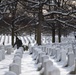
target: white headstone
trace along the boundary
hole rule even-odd
[[[14,72],[18,75],[20,74],[19,70],[20,72],[19,65],[17,63],[13,63],[9,65],[9,71],[10,71]]]
[[[38,55],[39,59],[39,63],[40,61],[41,63],[42,59],[41,57],[46,54],[43,52],[39,53],[39,57]]]
[[[57,67],[53,66],[51,66],[51,67],[48,71],[48,75],[60,75],[60,71]]]
[[[41,58],[42,62],[42,67],[44,63],[44,62],[50,58],[46,55],[43,55]]]
[[[18,56],[16,56],[15,58],[14,56],[13,63],[17,63],[19,66],[19,71],[21,74],[21,58]]]
[[[22,50],[22,53],[24,49],[23,48],[23,47],[18,48]]]
[[[57,50],[57,55],[56,59],[57,57],[56,61],[59,61],[61,58],[61,51],[59,50]]]
[[[23,51],[21,49],[17,49],[16,53],[20,53],[23,54]]]
[[[18,53],[17,52],[14,56],[14,57],[19,56],[21,58],[22,58],[22,54]]]
[[[2,59],[5,59],[5,50],[2,50]]]
[[[0,50],[0,62],[2,59],[2,50]]]
[[[11,54],[11,48],[8,48],[7,50],[7,54]]]
[[[73,53],[69,53],[68,58],[68,66],[73,66],[74,64],[74,54]]]
[[[49,48],[48,53],[48,55],[51,55],[52,52],[51,48]]]
[[[43,67],[44,65],[44,75],[48,75],[48,71],[53,64],[54,63],[50,61],[52,60],[47,60],[45,61]]]
[[[61,61],[64,61],[62,62],[66,61],[66,51],[62,51],[61,54]]]
[[[54,49],[52,49],[52,54],[53,58],[56,57],[56,50]]]

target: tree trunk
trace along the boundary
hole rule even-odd
[[[60,44],[61,40],[61,25],[58,25],[58,41]]]
[[[53,24],[52,29],[52,43],[55,43],[55,24]]]

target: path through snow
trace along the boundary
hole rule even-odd
[[[23,55],[22,61],[22,65],[21,63],[22,67],[21,65],[22,73],[19,75],[39,75],[39,71],[38,73],[37,68],[34,61],[33,60],[31,55],[29,55],[29,52],[25,52]]]

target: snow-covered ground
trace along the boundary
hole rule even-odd
[[[0,75],[4,75],[5,73],[5,72],[9,71],[9,66],[12,62],[14,60],[12,60],[14,56],[14,53],[10,54],[12,55],[7,55],[6,53],[5,58],[5,59],[1,61],[0,62]]]
[[[38,71],[37,70],[37,66],[36,68],[37,64],[36,66],[35,63],[33,60],[31,54],[30,56],[28,52],[26,52],[23,54],[22,62],[21,66],[22,64],[21,69],[22,71],[20,75],[40,75]]]
[[[20,75],[39,75],[39,72],[35,70],[37,70],[35,63],[32,59],[32,58],[29,54],[28,52],[25,52],[23,55],[21,67],[21,71],[22,71]],[[4,75],[5,72],[9,71],[9,65],[12,63],[15,52],[10,55],[7,55],[6,53],[5,58],[5,59],[1,61],[0,62],[0,75]],[[6,46],[11,46],[11,36],[9,35],[0,35],[0,45],[2,46],[4,42],[5,47]],[[21,36],[18,37],[22,40],[23,45],[28,45],[29,44],[29,40],[32,44],[33,42],[31,42],[31,37]],[[34,41],[34,39],[32,40]],[[28,40],[28,38],[29,38],[29,39]]]
[[[53,59],[50,58],[50,59],[53,63],[55,67],[57,67],[60,71],[60,75],[72,75],[68,73],[72,70],[70,69],[74,69],[73,65],[72,67],[65,67],[61,66],[63,65],[63,62],[57,62]]]
[[[41,72],[37,71],[37,65],[36,65],[34,60],[33,60],[31,55],[29,55],[28,51],[25,51],[23,55],[21,66],[21,74],[19,75],[40,75],[40,73]],[[6,53],[5,58],[5,59],[1,61],[0,62],[0,75],[5,75],[3,74],[7,71],[9,71],[9,66],[12,62],[13,61],[14,53],[10,54],[12,55],[7,55]],[[61,73],[61,75],[67,75],[70,69],[70,67],[67,67],[63,68],[61,64],[63,63],[60,63],[56,62],[52,59],[51,59],[56,67],[58,67]],[[0,36],[0,45],[4,44],[3,43],[3,41],[5,45],[11,45],[11,36],[1,35]],[[29,40],[32,44],[34,44],[33,41],[35,42],[34,37],[26,36],[28,37],[24,36],[21,36],[20,38],[22,41],[24,45],[28,45],[29,44]],[[75,38],[72,36],[73,37],[69,36],[67,37],[62,37],[62,42],[63,42],[67,43],[68,41],[68,43],[71,42],[75,41]],[[48,36],[43,36],[42,40],[43,44],[48,44],[52,42],[50,42],[51,40],[51,35],[50,37]],[[58,39],[56,35],[56,41]]]
[[[21,74],[19,75],[39,75],[39,71],[38,73],[37,68],[34,61],[33,60],[31,54],[30,56],[28,51],[26,51],[25,53],[24,51],[23,57],[21,63],[22,61],[21,66]],[[5,72],[9,71],[9,66],[12,62],[13,61],[14,53],[10,54],[12,55],[6,55],[4,60],[0,61],[0,75],[4,75]]]
[[[40,73],[41,72],[37,71],[37,64],[36,66],[34,59],[33,61],[31,54],[30,56],[28,51],[25,51],[23,55],[21,66],[21,74],[19,75],[40,75]],[[6,55],[5,59],[1,61],[0,62],[0,75],[4,75],[5,72],[9,71],[9,66],[12,62],[13,61],[14,53],[10,54],[12,55]],[[63,68],[61,64],[63,63],[58,64],[60,63],[56,63],[53,59],[49,59],[52,60],[54,65],[59,68],[61,75],[68,75],[68,73],[70,69],[70,67],[66,68],[68,67]]]

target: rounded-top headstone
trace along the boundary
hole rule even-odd
[[[68,66],[73,66],[74,64],[74,54],[70,52],[68,55]]]
[[[44,54],[41,58],[42,62],[41,60],[42,64],[42,66],[44,62],[49,59],[49,56],[45,55]]]
[[[20,72],[21,74],[21,58],[18,56],[16,56],[15,58],[14,56],[13,63],[17,63],[19,66]]]
[[[17,52],[14,56],[14,57],[19,56],[21,58],[22,58],[22,54],[18,53]]]
[[[2,51],[0,49],[0,62],[2,59]]]
[[[7,54],[11,54],[11,48],[8,48],[7,50]]]
[[[13,61],[14,63],[18,63],[20,66],[21,62],[21,58],[19,56],[15,56],[17,57],[14,57]]]
[[[52,61],[48,59],[48,60],[45,61],[43,65],[43,66],[45,69],[46,70],[50,68],[52,65],[53,67],[53,62]]]
[[[51,75],[60,75],[60,71],[57,67],[53,66],[48,70],[48,73],[46,74]]]
[[[20,68],[18,64],[17,63],[13,63],[9,65],[9,71],[15,72],[17,75],[21,74],[20,73]]]

